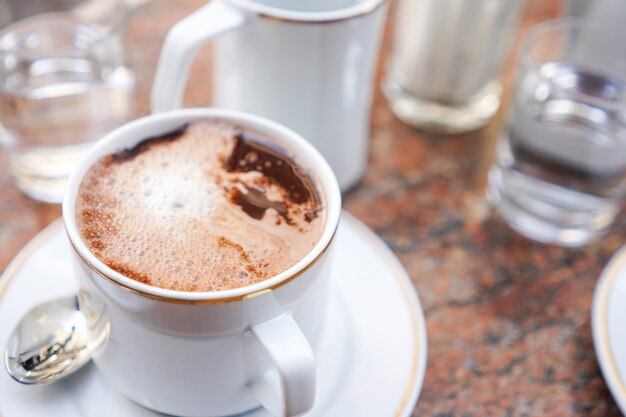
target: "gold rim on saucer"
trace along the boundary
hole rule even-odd
[[[600,363],[601,370],[605,380],[610,390],[615,397],[617,393],[624,399],[617,404],[626,404],[626,384],[619,372],[616,360],[610,345],[608,322],[608,316],[609,298],[622,271],[626,270],[626,248],[619,251],[610,261],[608,265],[602,273],[600,279],[596,285],[592,303],[592,318],[593,340],[597,358]]]
[[[391,270],[395,279],[400,285],[406,303],[410,310],[413,346],[414,346],[409,377],[406,388],[403,393],[400,403],[392,417],[401,417],[405,415],[410,405],[413,396],[419,395],[424,377],[426,361],[426,339],[420,345],[420,335],[426,335],[426,331],[422,313],[414,295],[415,291],[409,283],[409,279],[406,273],[390,250],[383,244],[379,240],[373,232],[353,216],[344,211],[341,215],[343,219],[349,221],[353,227],[359,230],[369,243],[375,247]],[[35,251],[39,249],[49,238],[63,228],[63,223],[61,217],[53,222],[36,235],[31,241],[24,246],[10,263],[0,277],[0,299],[1,299],[12,280],[23,265]]]

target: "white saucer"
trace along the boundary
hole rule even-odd
[[[314,408],[306,417],[408,417],[412,412],[422,385],[426,364],[427,339],[422,309],[408,276],[396,258],[378,237],[352,216],[344,212],[337,236],[329,317],[317,359],[318,369],[318,397]],[[158,415],[126,399],[106,383],[92,364],[74,376],[51,386],[25,386],[15,383],[0,366],[0,417],[94,417],[98,416],[135,417]],[[0,348],[4,349],[8,336],[21,316],[36,304],[46,300],[73,293],[75,288],[69,261],[70,249],[60,219],[44,230],[25,247],[7,268],[0,281]],[[246,417],[270,417],[263,409],[248,413]]]
[[[626,246],[615,254],[603,271],[594,291],[592,307],[592,330],[594,346],[599,363],[606,382],[622,413],[626,415],[626,266]]]

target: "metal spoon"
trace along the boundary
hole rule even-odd
[[[91,344],[85,316],[79,309],[76,296],[66,297],[41,304],[28,312],[21,320],[12,333],[5,349],[5,366],[11,377],[22,384],[42,384],[54,382],[75,372],[90,360]]]

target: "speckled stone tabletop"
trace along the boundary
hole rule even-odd
[[[426,134],[397,121],[380,91],[378,74],[371,124],[371,151],[368,172],[361,184],[345,196],[344,207],[378,233],[397,255],[412,278],[425,310],[428,334],[428,364],[423,389],[413,415],[445,417],[495,416],[619,416],[619,411],[601,375],[591,340],[590,309],[593,290],[600,272],[612,254],[626,241],[626,218],[620,217],[608,235],[583,249],[567,249],[535,243],[511,231],[488,206],[484,197],[487,171],[492,159],[495,141],[502,122],[502,113],[482,131],[449,137]],[[138,8],[127,32],[130,65],[137,74],[137,115],[147,114],[149,91],[162,38],[173,23],[203,4],[203,0],[154,0]],[[5,156],[0,152],[0,271],[4,268],[25,243],[60,214],[60,207],[30,201],[11,185]],[[210,45],[202,50],[193,70],[185,104],[198,106],[210,103]],[[522,29],[560,14],[560,2],[552,0],[531,0]],[[515,66],[511,59],[503,75],[505,86],[510,86]],[[389,24],[379,66],[381,70],[389,44]],[[510,88],[505,88],[505,106]]]

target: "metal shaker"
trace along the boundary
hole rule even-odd
[[[487,123],[499,107],[501,87],[498,77],[504,62],[510,53],[516,31],[525,8],[526,0],[400,0],[396,11],[394,39],[383,88],[396,116],[408,123],[426,130],[448,133],[457,133],[479,128]]]

